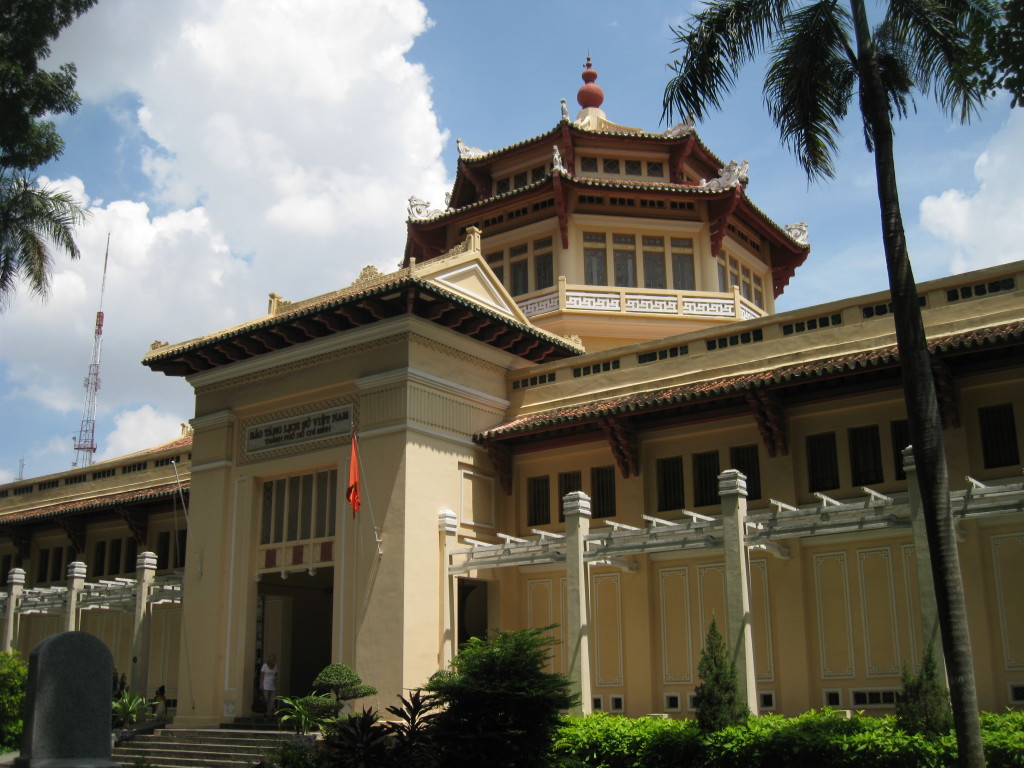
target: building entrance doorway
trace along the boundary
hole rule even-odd
[[[486,638],[488,629],[488,619],[487,582],[483,581],[467,579],[458,579],[458,625],[457,640],[459,649],[466,644],[470,638],[475,637]]]
[[[256,678],[254,684],[254,697],[257,689],[259,669],[271,653],[276,654],[279,667],[276,696],[305,696],[310,692],[313,680],[331,661],[333,605],[333,568],[327,567],[284,574],[262,574],[259,585],[256,630]]]

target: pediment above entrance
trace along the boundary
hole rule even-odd
[[[447,291],[524,325],[532,325],[514,300],[484,261],[479,250],[479,235],[474,236],[471,232],[465,243],[446,256],[415,266],[415,275],[418,279],[435,284]]]

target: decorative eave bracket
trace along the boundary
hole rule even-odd
[[[626,418],[612,416],[601,418],[601,426],[607,438],[613,455],[624,479],[633,475],[640,476],[636,434]]]
[[[711,234],[711,249],[712,255],[715,259],[720,252],[729,223],[743,195],[743,186],[738,184],[733,187],[732,194],[723,200],[717,200],[708,204],[709,219]]]
[[[779,400],[773,393],[760,389],[754,389],[747,392],[746,401],[753,411],[759,432],[770,457],[788,455],[788,438],[785,423],[783,408]]]

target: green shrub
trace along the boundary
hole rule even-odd
[[[754,768],[796,768],[800,766],[826,766],[830,768],[946,768],[957,764],[955,734],[949,733],[939,737],[908,733],[899,726],[895,717],[848,717],[836,711],[827,709],[789,718],[777,714],[749,718],[747,722],[702,735],[693,721],[653,721],[643,718],[633,721],[601,714],[566,720],[557,735],[552,765],[561,768]],[[1009,712],[1002,714],[983,713],[982,732],[988,768],[1024,768],[1024,712]]]
[[[710,733],[734,724],[743,723],[749,716],[749,709],[742,700],[739,692],[735,667],[723,637],[718,629],[716,620],[713,616],[698,665],[698,674],[701,682],[696,687],[694,697],[697,721],[702,732]]]
[[[327,694],[315,694],[304,697],[280,697],[281,706],[275,711],[281,723],[291,723],[297,734],[305,734],[315,731],[323,730],[324,726],[334,718],[335,712],[335,703]]]
[[[566,718],[558,729],[552,748],[552,755],[557,765],[564,766],[584,765],[588,768],[645,768],[649,765],[661,765],[667,768],[680,768],[684,764],[671,757],[673,746],[679,746],[697,736],[693,721],[678,721],[656,718],[633,718],[596,713],[584,717]],[[648,760],[662,761],[649,763]]]
[[[981,713],[982,734],[987,762],[989,768],[1024,768],[1024,711],[1010,711],[1003,713]]]
[[[277,768],[332,768],[329,757],[321,745],[315,742],[299,741],[289,739],[278,743],[266,756]],[[265,765],[267,761],[263,761],[260,765]]]
[[[325,738],[325,745],[332,758],[332,765],[341,768],[386,768],[394,763],[390,760],[388,731],[379,720],[378,714],[370,709],[365,709],[360,713],[341,717],[328,728]]]
[[[11,751],[19,748],[23,726],[22,713],[25,698],[28,669],[26,664],[15,650],[11,652],[0,652],[0,750]]]
[[[916,733],[933,736],[947,735],[954,724],[948,690],[940,679],[934,655],[934,643],[928,643],[922,657],[919,674],[915,676],[905,664],[902,671],[902,687],[895,709],[896,720],[900,727],[909,733]]]
[[[544,671],[553,641],[545,629],[531,629],[514,632],[496,632],[486,639],[472,638],[452,660],[451,667],[432,676],[425,689],[435,694],[441,707],[431,729],[441,750],[442,764],[449,768],[530,768],[543,765],[555,731],[561,721],[560,711],[574,706],[579,698],[571,692],[568,677]]]
[[[129,691],[125,690],[112,702],[112,715],[114,725],[127,728],[137,721],[146,709],[147,703],[145,698],[134,694]]]

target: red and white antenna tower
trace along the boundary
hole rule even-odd
[[[84,410],[78,437],[74,439],[75,459],[72,466],[76,467],[92,465],[97,448],[95,440],[95,421],[98,391],[100,387],[100,363],[104,314],[102,310],[106,276],[110,236],[108,232],[101,287],[100,308],[96,315],[93,349],[87,373],[83,383],[86,393]]]

